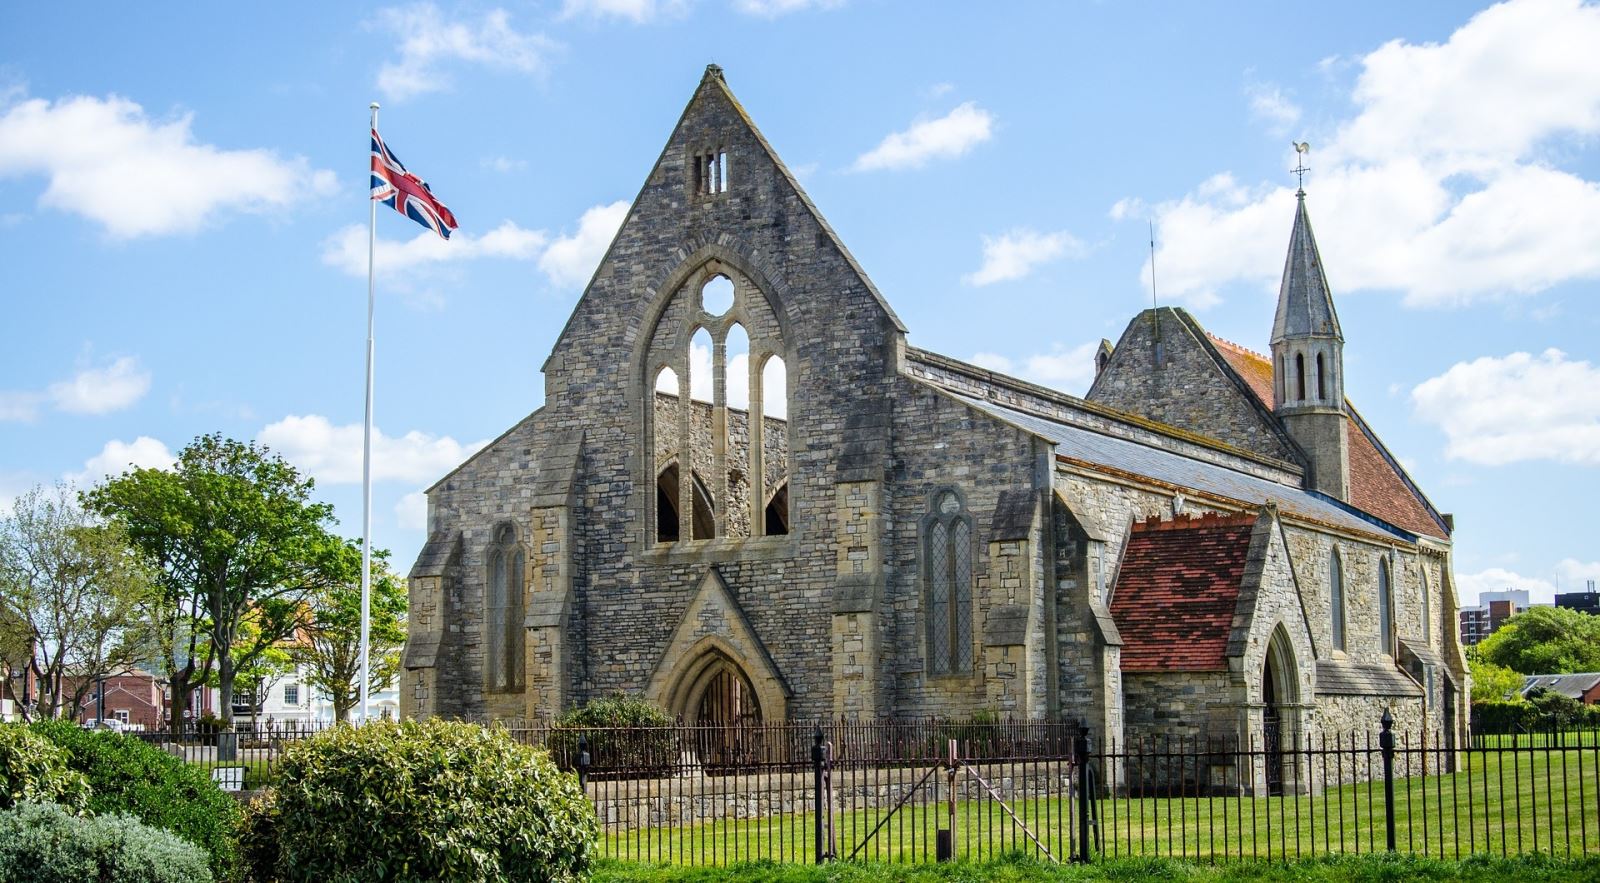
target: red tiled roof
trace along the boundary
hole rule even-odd
[[[1225,655],[1256,516],[1206,516],[1162,522],[1154,519],[1134,524],[1119,572],[1110,609],[1123,641],[1121,664],[1123,671],[1211,671],[1227,669]]]
[[[1438,537],[1448,536],[1442,523],[1382,450],[1375,436],[1346,401],[1350,480],[1350,504],[1393,525],[1414,533]],[[1273,366],[1270,358],[1209,334],[1212,343],[1268,410],[1273,408]]]

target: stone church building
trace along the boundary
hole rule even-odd
[[[1468,675],[1457,636],[1449,516],[1439,514],[1344,395],[1343,337],[1301,193],[1288,228],[1288,253],[1267,355],[1213,337],[1186,311],[1166,307],[1135,315],[1116,344],[1103,344],[1090,392],[1080,399],[907,345],[905,327],[711,66],[703,78],[543,367],[545,403],[428,490],[429,539],[409,575],[411,611],[402,694],[404,715],[535,719],[614,692],[642,697],[689,721],[993,715],[1087,720],[1097,738],[1369,731],[1385,707],[1406,731],[1464,732]]]

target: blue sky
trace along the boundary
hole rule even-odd
[[[1456,567],[1464,595],[1517,585],[1540,597],[1600,576],[1593,521],[1600,463],[1600,309],[1600,7],[1571,0],[1517,0],[1504,4],[897,4],[867,0],[569,0],[563,3],[343,4],[79,9],[55,3],[0,8],[0,260],[7,332],[0,354],[0,502],[33,484],[167,462],[189,440],[210,430],[265,441],[315,476],[349,535],[359,535],[368,101],[381,100],[384,137],[454,210],[462,229],[447,245],[394,213],[380,214],[375,539],[405,568],[422,541],[420,490],[542,402],[538,367],[708,62],[724,66],[731,87],[923,346],[1081,394],[1090,380],[1092,347],[1150,302],[1147,220],[1156,223],[1159,298],[1191,309],[1212,333],[1264,351],[1294,206],[1291,139],[1310,141],[1309,204],[1345,329],[1348,394],[1442,510],[1457,516]]]

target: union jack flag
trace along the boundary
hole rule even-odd
[[[387,146],[375,128],[371,132],[371,199],[380,201],[420,224],[433,230],[446,240],[458,225],[451,211],[431,193],[429,186],[419,177],[407,171],[402,162]]]

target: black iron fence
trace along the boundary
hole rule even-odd
[[[1167,856],[1192,860],[1289,859],[1321,854],[1396,851],[1445,858],[1540,851],[1562,855],[1600,853],[1600,729],[1475,736],[1458,745],[1446,734],[1393,732],[1383,720],[1371,732],[1309,735],[1290,732],[1241,739],[1138,737],[1105,746],[1073,723],[916,720],[575,729],[539,722],[499,722],[517,740],[549,750],[557,764],[580,775],[602,827],[601,854],[621,860],[714,866],[742,860],[902,862],[984,858],[1017,851],[1056,861],[1135,856]],[[251,789],[269,781],[287,746],[331,726],[324,723],[282,722],[229,733],[137,734],[213,771],[218,780]]]

